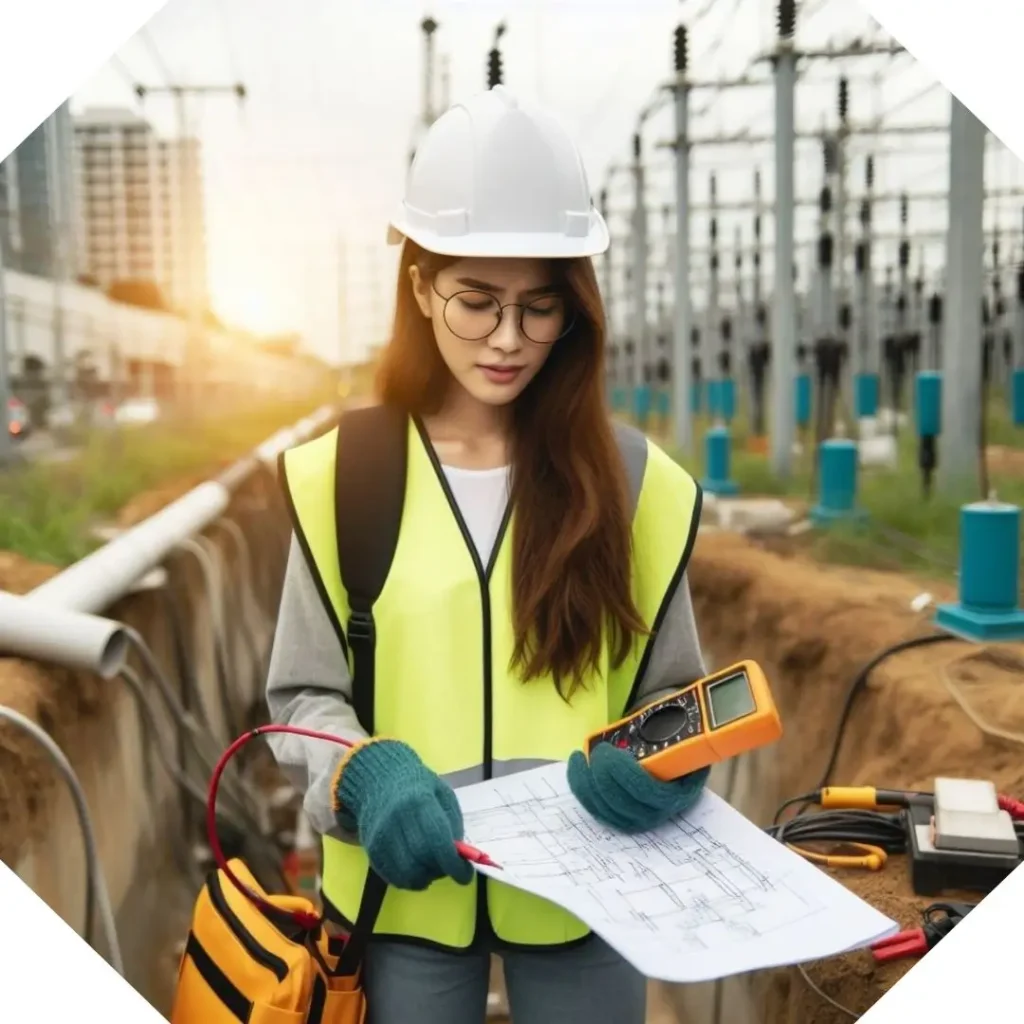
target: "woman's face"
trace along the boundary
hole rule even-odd
[[[504,405],[514,400],[536,375],[569,325],[565,296],[556,288],[546,261],[530,259],[465,258],[445,268],[429,279],[414,266],[410,270],[415,298],[423,315],[431,319],[438,348],[454,379],[476,400],[491,405]]]

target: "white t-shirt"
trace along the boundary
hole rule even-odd
[[[508,502],[510,474],[508,466],[491,469],[465,469],[444,465],[443,469],[453,496],[464,520],[483,566],[488,566]]]

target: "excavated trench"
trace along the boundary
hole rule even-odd
[[[925,615],[911,611],[910,602],[925,587],[898,575],[815,564],[776,543],[711,531],[701,533],[691,564],[690,579],[701,640],[715,665],[752,657],[768,672],[784,725],[784,737],[774,746],[722,768],[713,778],[713,787],[754,822],[767,825],[781,802],[815,788],[828,759],[839,715],[851,680],[874,655],[902,640],[933,630]],[[988,736],[970,720],[944,684],[954,665],[959,692],[983,722],[1024,734],[1024,693],[1015,661],[1024,649],[1005,649],[1006,656],[952,642],[897,653],[874,669],[850,716],[832,779],[833,784],[929,790],[937,774],[992,779],[1002,793],[1024,793],[1024,759],[1018,745]],[[813,992],[795,970],[776,970],[705,985],[660,987],[657,1000],[671,1006],[679,1024],[837,1024],[850,1019]],[[906,963],[876,968],[868,952],[859,952],[808,966],[808,975],[826,994],[858,1014],[867,1010],[908,968]],[[931,901],[913,896],[905,858],[895,855],[878,873],[854,869],[829,871],[833,876],[904,927],[919,925],[920,910]],[[950,597],[930,587],[936,599]]]
[[[931,628],[909,605],[922,586],[896,575],[817,565],[776,542],[702,530],[691,564],[690,581],[703,645],[715,666],[750,657],[766,668],[786,729],[779,744],[716,770],[712,785],[754,822],[767,824],[779,803],[814,786],[825,764],[846,689],[860,668],[883,648]],[[154,761],[136,706],[122,687],[80,674],[0,657],[0,701],[40,721],[64,747],[81,776],[93,814],[132,982],[157,1008],[167,1012],[177,955],[193,896],[171,852],[182,818],[180,794]],[[952,643],[900,653],[876,668],[849,721],[833,778],[836,784],[872,784],[884,787],[929,788],[938,773],[991,778],[1003,792],[1024,795],[1024,762],[1016,745],[988,737],[968,719],[943,683],[945,666],[971,653],[965,644]],[[75,928],[81,927],[84,898],[82,852],[71,804],[51,769],[29,742],[0,723],[0,856]],[[848,1019],[810,990],[796,971],[777,970],[706,985],[653,987],[648,1024],[837,1024]],[[1008,730],[1024,733],[1024,693],[1013,665],[976,651],[972,660],[956,668],[962,691],[979,717]],[[284,523],[270,507],[269,482],[260,478],[240,493],[231,512],[241,520],[265,517],[252,560],[263,611],[258,648],[268,642],[280,576]],[[808,967],[811,977],[827,994],[857,1012],[863,1012],[900,977],[906,965],[877,968],[863,951]],[[905,927],[915,922],[926,901],[913,897],[902,857],[893,857],[881,872],[839,871],[834,876]],[[184,634],[194,652],[194,671],[206,681],[216,678],[208,598],[194,564],[175,567],[177,593],[188,597]],[[140,628],[169,670],[176,668],[175,634],[157,590],[133,594],[110,612]],[[260,685],[249,636],[230,631],[240,706],[259,701]],[[0,553],[0,587],[22,593],[41,583],[52,571]],[[185,487],[141,499],[121,518],[122,527],[154,511]],[[236,581],[239,568],[225,552],[227,570]],[[216,692],[204,696],[216,709]]]
[[[139,675],[154,713],[155,723],[149,724],[124,682],[0,655],[0,701],[46,728],[64,750],[82,784],[97,840],[103,873],[113,904],[128,981],[164,1014],[169,1011],[178,958],[196,892],[182,865],[195,857],[190,838],[197,837],[197,803],[186,801],[155,753],[159,743],[203,785],[205,774],[174,745],[180,733],[159,701],[153,680]],[[243,722],[262,696],[262,676],[283,568],[286,521],[271,478],[259,473],[236,492],[227,516],[246,531],[251,561],[247,565],[224,529],[211,529],[208,536],[225,582],[221,610],[233,626],[224,630],[219,655],[213,628],[213,599],[197,560],[181,552],[105,613],[140,631],[190,712],[204,715],[225,744],[232,734],[224,720],[226,702],[236,722]],[[85,917],[86,877],[83,845],[71,798],[45,755],[30,739],[6,723],[0,723],[0,857],[66,922],[81,933]],[[25,594],[56,574],[56,570],[0,551],[0,589]],[[190,489],[197,480],[181,480],[134,499],[111,525],[124,529],[139,522]],[[253,599],[242,603],[241,591]]]

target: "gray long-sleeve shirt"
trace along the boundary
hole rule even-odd
[[[354,740],[366,738],[351,705],[351,675],[337,634],[333,628],[299,544],[293,536],[286,571],[268,677],[267,700],[272,721],[329,733]],[[685,574],[671,599],[664,621],[652,641],[651,656],[632,707],[639,707],[706,674]],[[312,825],[319,833],[339,835],[332,811],[331,783],[344,747],[282,734],[268,736],[275,757],[293,785],[304,793],[304,807]]]

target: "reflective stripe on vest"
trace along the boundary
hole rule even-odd
[[[480,566],[429,443],[410,420],[406,490],[400,533],[391,570],[374,610],[378,641],[376,650],[375,731],[410,744],[429,767],[457,787],[564,759],[591,733],[623,714],[639,681],[653,637],[640,639],[622,666],[609,672],[606,650],[597,669],[567,705],[548,678],[523,683],[509,668],[514,641],[511,608],[511,522],[497,540],[492,567]],[[494,881],[462,887],[444,878],[420,893],[388,889],[376,926],[377,933],[415,938],[450,948],[469,947],[475,935],[478,893],[485,888],[489,920],[499,940],[520,945],[559,945],[585,936],[587,927],[553,904]],[[652,443],[634,446],[645,463],[631,478],[640,481],[633,519],[633,596],[642,617],[655,631],[683,570],[696,532],[700,491],[690,476]],[[282,464],[295,526],[333,618],[343,627],[349,613],[338,566],[334,511],[336,430],[286,453]],[[369,863],[358,845],[324,836],[323,892],[326,898],[349,922],[357,915]]]

